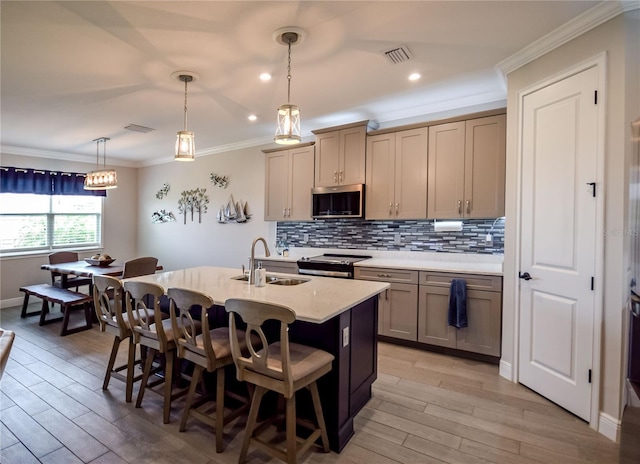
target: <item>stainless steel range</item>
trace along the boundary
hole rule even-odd
[[[324,254],[319,256],[309,257],[303,257],[297,261],[299,275],[300,274],[314,275],[321,276],[342,278],[353,279],[354,273],[354,263],[372,258],[371,256],[340,254]]]

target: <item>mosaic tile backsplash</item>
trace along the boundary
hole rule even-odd
[[[297,247],[410,251],[430,251],[453,253],[504,254],[504,217],[496,219],[473,219],[463,220],[463,230],[458,232],[434,232],[434,220],[372,221],[353,219],[324,219],[311,222],[279,222],[276,229],[277,239],[286,241],[289,246]],[[493,240],[488,243],[485,239],[490,232]]]

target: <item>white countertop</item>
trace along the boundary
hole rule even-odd
[[[503,276],[503,255],[491,255],[468,253],[451,253],[419,252],[342,249],[298,248],[291,248],[289,257],[285,257],[273,254],[269,257],[260,257],[255,260],[268,260],[294,263],[300,258],[306,256],[316,256],[325,253],[336,253],[372,256],[372,258],[355,263],[354,266],[367,267],[373,267],[457,273]]]
[[[389,283],[359,280],[340,279],[310,276],[299,276],[309,281],[298,285],[288,286],[268,284],[264,287],[256,287],[245,281],[231,279],[242,274],[237,269],[203,266],[199,267],[157,273],[125,280],[152,282],[162,286],[166,290],[171,287],[187,288],[199,291],[211,296],[217,305],[223,305],[228,298],[243,298],[284,305],[294,310],[298,320],[315,323],[322,323],[389,288]],[[267,273],[285,278],[292,278],[290,274]]]

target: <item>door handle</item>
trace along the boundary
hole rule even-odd
[[[527,280],[532,280],[532,279],[531,275],[527,272],[521,273],[520,271],[518,276],[520,279]]]

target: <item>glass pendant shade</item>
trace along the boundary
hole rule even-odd
[[[298,106],[289,104],[279,106],[277,114],[277,127],[274,141],[279,144],[295,144],[300,143],[301,139],[300,120],[300,112]]]
[[[84,187],[85,190],[104,190],[117,188],[117,175],[115,169],[106,169],[106,142],[110,138],[102,137],[104,138],[95,139],[96,143],[96,170],[87,173],[85,178]],[[103,166],[100,170],[99,161],[99,146],[102,141],[103,145]]]
[[[195,154],[194,133],[189,131],[178,131],[176,140],[175,155],[174,159],[178,161],[191,161],[195,159]]]
[[[184,126],[183,130],[177,132],[174,161],[193,161],[195,158],[195,153],[194,132],[188,131],[187,128],[187,89],[188,83],[194,81],[195,74],[184,72],[177,71],[179,72],[174,73],[175,77],[184,83]]]

